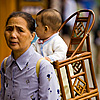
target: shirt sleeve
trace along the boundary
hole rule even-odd
[[[50,63],[50,62],[46,60],[42,60],[40,64],[39,80],[39,96],[40,100],[60,100],[60,89],[56,75],[53,67]]]
[[[60,38],[58,36],[58,41],[56,38],[54,41],[52,46],[53,52],[54,53],[48,56],[51,60],[52,61],[59,60],[60,61],[66,59],[66,55],[68,47],[64,41]]]
[[[3,64],[2,62],[1,66],[1,70],[0,68],[1,74],[1,85],[0,96],[0,100],[4,100],[4,72],[3,67],[4,69]]]

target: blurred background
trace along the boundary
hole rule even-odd
[[[91,36],[90,41],[91,39],[91,47],[93,59],[94,68],[98,85],[100,88],[100,77],[99,79],[100,73],[100,0],[0,0],[0,64],[5,57],[10,55],[11,51],[10,50],[7,46],[4,37],[4,33],[6,20],[10,13],[12,13],[14,11],[24,11],[29,13],[32,14],[32,15],[35,20],[36,14],[36,13],[42,9],[51,8],[57,9],[61,14],[62,16],[63,21],[68,18],[71,14],[78,10],[83,9],[92,9],[94,11],[95,15],[95,23],[90,35]],[[70,21],[69,23],[65,25],[60,34],[62,38],[63,38],[67,45],[69,44],[70,36],[71,36],[70,32],[72,28],[71,26],[73,25],[73,21]]]

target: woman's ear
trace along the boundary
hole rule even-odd
[[[35,34],[37,33],[34,32],[30,35],[32,36],[32,40],[31,40],[32,42],[35,37]]]

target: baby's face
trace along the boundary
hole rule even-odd
[[[41,22],[37,20],[36,21],[36,25],[37,23],[36,29],[36,33],[39,38],[42,39],[44,38],[44,29],[45,29]]]
[[[46,39],[47,38],[46,29],[45,31],[45,26],[43,26],[40,20],[41,19],[41,15],[38,15],[36,18],[36,24],[37,24],[36,28],[36,32],[37,36],[41,39]]]
[[[44,26],[41,21],[41,15],[38,15],[36,18],[36,25],[37,23],[36,29],[36,33],[39,38],[43,40],[45,40],[52,36],[54,33],[57,33],[53,31],[50,27],[46,25]]]

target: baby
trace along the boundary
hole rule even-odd
[[[44,9],[37,13],[36,18],[36,25],[37,23],[36,29],[36,33],[39,38],[35,43],[36,44],[33,44],[35,48],[36,51],[42,55],[46,59],[51,62],[58,60],[60,61],[66,59],[67,48],[68,48],[65,42],[64,41],[59,35],[58,29],[59,29],[62,23],[62,19],[60,14],[57,10],[53,9]],[[67,97],[70,98],[70,95],[68,81],[66,79],[67,75],[66,77],[66,73],[65,68],[61,68],[61,72],[63,80],[64,85],[66,92]],[[65,82],[67,81],[67,83]]]

